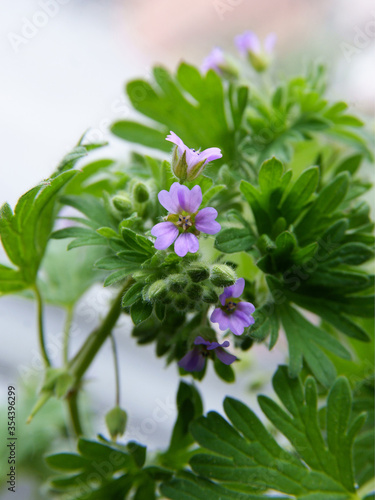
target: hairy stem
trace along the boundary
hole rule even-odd
[[[116,344],[115,339],[113,334],[112,333],[110,337],[111,339],[112,348],[114,360],[115,377],[116,395],[116,406],[120,406],[120,376],[119,369],[118,356]]]
[[[74,432],[77,437],[83,435],[83,432],[79,413],[78,398],[78,389],[73,389],[67,397],[68,406],[70,417],[72,424]]]
[[[73,306],[68,306],[67,311],[66,318],[64,328],[63,349],[63,361],[66,366],[68,364],[69,356],[69,340],[70,330],[73,318]]]
[[[42,356],[44,360],[46,367],[51,367],[51,362],[48,355],[46,348],[45,341],[44,329],[43,308],[43,303],[41,295],[39,289],[37,285],[35,285],[34,288],[35,293],[37,302],[38,314],[38,328],[39,340],[41,351]]]
[[[126,281],[123,288],[114,301],[103,322],[98,328],[91,333],[75,357],[70,361],[69,366],[73,375],[74,375],[77,383],[79,382],[88,368],[105,341],[111,333],[121,313],[121,302],[124,292],[133,284],[133,280],[130,276]]]

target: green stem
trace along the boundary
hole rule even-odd
[[[68,306],[67,311],[66,318],[64,328],[63,349],[63,361],[66,366],[68,364],[69,354],[69,340],[70,330],[73,318],[73,306]]]
[[[35,283],[34,289],[36,297],[38,310],[38,326],[39,340],[41,351],[46,367],[51,367],[51,362],[48,355],[46,348],[45,341],[44,329],[43,310],[43,303],[41,295],[38,287]]]
[[[67,398],[69,412],[73,428],[74,431],[77,437],[83,435],[83,432],[79,413],[78,400],[78,389],[73,389],[70,393]]]
[[[96,329],[90,335],[75,357],[70,361],[69,365],[71,372],[75,377],[77,384],[81,379],[105,341],[111,333],[122,311],[121,304],[122,297],[124,293],[133,283],[133,280],[130,276],[126,281],[123,288],[116,298],[102,324]]]
[[[111,341],[114,360],[115,377],[116,393],[116,406],[120,407],[120,376],[118,358],[117,349],[115,339],[113,334],[110,335]]]

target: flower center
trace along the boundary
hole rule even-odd
[[[182,227],[183,230],[185,231],[194,224],[193,223],[190,215],[179,215],[178,220],[176,223],[176,225]]]
[[[222,306],[222,309],[225,313],[230,314],[234,312],[235,311],[238,304],[233,298],[230,298],[226,299],[226,302],[224,306]]]

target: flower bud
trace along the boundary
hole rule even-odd
[[[190,283],[192,284],[189,284],[185,291],[186,294],[191,300],[196,301],[200,299],[203,293],[204,288],[200,285],[195,283]]]
[[[173,274],[168,277],[168,285],[169,289],[173,292],[179,293],[183,291],[188,283],[187,277],[181,274]]]
[[[185,150],[180,158],[178,152],[178,148],[176,145],[173,150],[172,161],[172,169],[174,174],[179,180],[184,181],[186,180],[187,176],[187,172],[188,166],[186,160],[186,152]]]
[[[189,301],[186,295],[184,294],[174,294],[174,302],[175,306],[177,309],[182,311],[185,310],[187,306]]]
[[[202,299],[205,303],[214,304],[215,304],[218,302],[219,298],[217,293],[216,293],[214,289],[206,287],[204,287]]]
[[[112,198],[113,205],[114,205],[116,209],[125,214],[129,214],[133,211],[133,207],[130,199],[128,195],[126,194],[118,194]]]
[[[148,201],[149,197],[149,192],[146,186],[142,182],[138,182],[134,185],[133,190],[133,194],[134,200],[138,203],[144,203]]]
[[[269,58],[266,54],[262,53],[261,54],[250,51],[248,53],[248,58],[250,63],[254,69],[258,72],[262,72],[268,68],[269,64]]]
[[[106,423],[109,433],[111,436],[112,440],[116,440],[117,436],[122,436],[125,432],[126,425],[127,421],[127,413],[119,407],[117,406],[111,410],[107,413],[105,417]]]
[[[234,284],[236,280],[236,274],[234,270],[230,266],[221,264],[218,264],[211,267],[211,275],[210,279],[212,283],[216,286],[222,287],[226,287],[230,286]]]
[[[147,291],[147,295],[149,300],[153,302],[154,301],[160,300],[162,301],[166,299],[168,292],[167,283],[163,280],[158,280],[151,284]]]
[[[210,270],[208,266],[202,263],[194,263],[186,271],[190,279],[195,283],[197,283],[205,280],[209,278],[210,276]]]

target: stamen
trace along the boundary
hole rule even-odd
[[[237,305],[238,304],[230,300],[226,303],[226,306],[225,306],[228,311],[233,311],[236,307]]]
[[[178,221],[177,224],[179,226],[185,231],[190,227],[193,225],[190,215],[182,216],[184,215],[179,215]]]

